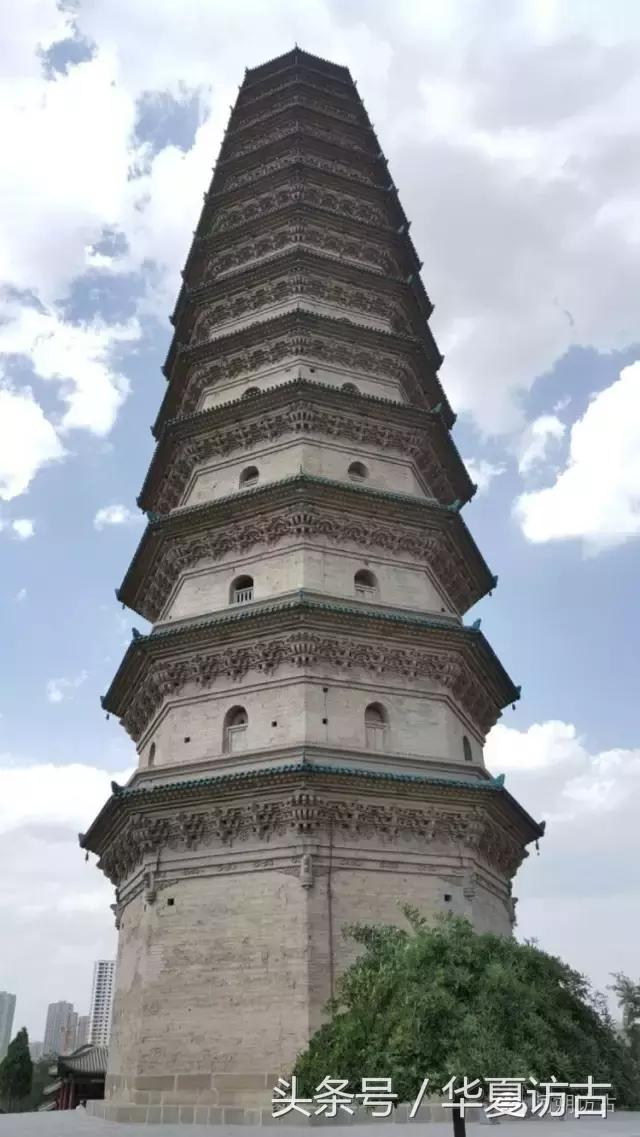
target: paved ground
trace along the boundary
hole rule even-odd
[[[195,1137],[297,1137],[309,1137],[314,1130],[306,1126],[247,1127],[238,1125],[214,1126],[145,1125],[104,1122],[73,1111],[58,1113],[0,1115],[0,1137],[116,1137],[185,1137],[189,1132]],[[485,1137],[492,1131],[495,1137],[535,1137],[539,1126],[539,1137],[640,1137],[640,1112],[614,1114],[606,1119],[588,1118],[560,1120],[499,1121],[499,1132],[472,1123],[468,1129],[469,1137]],[[381,1122],[374,1125],[340,1126],[324,1126],[318,1131],[323,1137],[329,1137],[329,1130],[337,1137],[401,1137],[405,1127]],[[431,1122],[420,1126],[433,1132],[433,1137],[449,1137],[452,1131],[450,1122],[441,1125]]]

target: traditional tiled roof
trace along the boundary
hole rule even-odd
[[[417,774],[401,773],[364,769],[360,767],[346,767],[313,763],[304,760],[298,763],[230,773],[157,785],[152,787],[119,787],[114,790],[114,796],[130,797],[152,793],[178,792],[182,789],[190,789],[229,784],[281,774],[330,775],[398,783],[410,783],[486,791],[498,791],[504,788],[504,775],[484,780],[467,778],[457,779]]]
[[[106,1074],[108,1059],[108,1050],[107,1046],[91,1045],[85,1045],[69,1055],[58,1057],[58,1068],[61,1075],[66,1072],[90,1074],[95,1075]]]

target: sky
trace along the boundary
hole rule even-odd
[[[139,618],[114,598],[144,525],[135,503],[153,450],[150,430],[166,386],[160,370],[170,339],[169,315],[229,112],[245,70],[298,45],[351,68],[389,162],[435,308],[430,324],[445,358],[440,378],[459,417],[453,435],[479,489],[464,515],[499,584],[466,618],[483,620],[483,630],[524,695],[514,711],[507,709],[487,740],[486,762],[536,819],[547,818],[547,835],[516,878],[520,935],[563,957],[603,990],[617,970],[639,979],[640,741],[638,719],[638,563],[640,528],[640,249],[638,107],[640,103],[640,10],[634,1],[475,0],[304,0],[182,0],[179,10],[171,0],[15,0],[0,43],[0,750],[0,988],[17,993],[16,1024],[42,1040],[47,1003],[65,998],[87,1012],[94,959],[115,955],[111,890],[76,841],[108,795],[110,780],[125,780],[136,756],[123,730],[99,705]]]

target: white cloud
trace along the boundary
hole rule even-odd
[[[485,761],[495,772],[538,770],[583,757],[585,753],[574,726],[560,721],[551,720],[541,724],[534,724],[525,732],[497,724],[489,734],[485,748]]]
[[[505,472],[506,467],[502,464],[494,464],[484,459],[477,460],[473,458],[465,459],[465,464],[472,481],[477,487],[477,492],[480,494],[487,492],[492,481],[498,476]]]
[[[16,519],[11,522],[11,527],[18,540],[26,540],[33,536],[35,532],[35,525],[32,519]]]
[[[631,797],[640,799],[640,749],[617,749],[591,753],[573,724],[551,720],[546,722],[532,725],[524,732],[498,723],[489,734],[485,748],[485,760],[493,772],[506,772],[527,795],[534,794],[541,814],[558,822],[567,822],[595,813],[611,812],[628,803]]]
[[[527,427],[520,439],[518,467],[520,473],[524,475],[528,474],[538,465],[546,461],[552,444],[561,440],[565,436],[566,426],[555,414],[547,414],[538,417]]]
[[[38,378],[57,384],[59,398],[65,409],[60,417],[59,430],[84,429],[98,435],[106,435],[113,425],[118,411],[129,391],[127,379],[112,367],[109,356],[121,344],[135,342],[141,333],[137,321],[108,325],[98,319],[86,324],[72,324],[64,321],[52,310],[44,312],[31,307],[21,307],[14,303],[5,308],[5,321],[0,327],[0,353],[24,355],[29,359]]]
[[[0,108],[0,121],[7,159],[0,173],[0,208],[12,220],[0,249],[0,278],[36,292],[48,313],[92,260],[92,248],[106,226],[125,235],[128,251],[99,261],[114,272],[144,270],[149,289],[144,305],[165,316],[174,296],[201,201],[242,71],[302,41],[326,57],[348,63],[358,80],[414,228],[414,238],[427,263],[426,283],[436,302],[434,325],[447,359],[442,377],[458,409],[470,411],[487,434],[522,428],[521,394],[574,343],[607,351],[638,340],[639,230],[635,200],[640,161],[633,146],[640,81],[633,20],[606,21],[595,10],[541,20],[538,5],[517,5],[498,20],[454,0],[438,13],[414,3],[398,3],[391,14],[376,4],[337,16],[331,3],[312,0],[302,8],[292,0],[247,6],[187,0],[178,19],[169,0],[81,6],[76,14],[56,12],[51,0],[43,6],[29,0],[15,26],[5,29],[5,55],[14,84]],[[177,98],[199,90],[206,113],[189,152],[169,145],[155,155],[135,141],[136,101],[143,92],[170,92]],[[69,399],[65,425],[106,432],[126,392],[118,379],[56,368]],[[73,24],[96,45],[94,57],[47,82],[37,70],[34,48],[68,32]],[[63,345],[73,333],[63,327],[58,340]]]
[[[640,748],[592,749],[574,724],[550,720],[520,730],[497,724],[488,737],[484,755],[492,773],[507,772],[506,788],[537,820],[546,819],[548,823],[538,856],[533,848],[514,881],[518,903],[518,935],[537,938],[544,949],[558,954],[589,975],[599,989],[607,988],[611,972],[621,970],[637,976],[637,944],[640,937],[637,867],[639,851],[637,817],[640,806]]]
[[[515,512],[527,539],[535,543],[573,539],[581,540],[587,552],[595,553],[620,545],[640,533],[640,361],[623,370],[618,380],[594,397],[583,415],[571,428],[568,460],[551,486],[520,495],[515,504]]]
[[[19,603],[23,603],[27,596],[27,588],[21,588],[16,595],[15,600]]]
[[[88,672],[82,671],[76,678],[60,678],[48,680],[46,687],[47,698],[49,702],[56,704],[60,703],[81,686],[88,679]]]
[[[9,501],[25,492],[41,466],[64,457],[64,448],[53,427],[29,390],[24,388],[21,392],[0,387],[0,498]]]
[[[13,764],[6,755],[0,757],[0,832],[5,833],[31,824],[65,826],[75,828],[86,826],[109,796],[111,780],[126,781],[132,772],[114,775],[98,768],[79,763],[60,765],[45,763],[26,765]]]
[[[127,525],[132,525],[141,524],[144,519],[142,514],[135,513],[123,505],[116,504],[100,508],[95,515],[93,524],[96,529],[100,530],[108,526]]]
[[[70,999],[82,1014],[88,1010],[93,959],[115,955],[115,933],[110,905],[113,901],[113,889],[96,867],[94,856],[87,864],[78,843],[78,833],[85,830],[109,796],[111,779],[126,783],[132,770],[113,773],[80,763],[56,764],[35,762],[24,764],[6,754],[0,757],[0,918],[3,985],[17,993],[20,1024],[26,1023],[33,1038],[42,1038],[47,1003],[56,998]],[[45,969],[33,964],[41,958],[42,944],[47,943],[47,965]]]

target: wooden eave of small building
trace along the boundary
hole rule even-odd
[[[505,788],[503,776],[493,778],[484,770],[472,778],[434,777],[427,774],[399,774],[356,768],[320,764],[308,759],[303,751],[302,762],[275,764],[237,772],[208,773],[150,785],[138,784],[122,787],[112,782],[112,793],[86,832],[78,835],[80,847],[100,856],[129,818],[165,808],[174,811],[177,806],[196,808],[211,805],[212,801],[221,806],[237,800],[239,794],[255,795],[257,790],[263,802],[283,794],[283,790],[290,792],[310,790],[333,797],[349,792],[363,798],[384,795],[385,801],[428,803],[477,806],[482,803],[506,823],[507,831],[521,838],[525,845],[542,839],[546,824],[536,822]],[[172,770],[166,770],[166,776],[171,777]]]
[[[375,353],[383,351],[393,352],[411,366],[412,375],[407,375],[409,401],[421,396],[427,403],[427,408],[440,407],[443,420],[449,430],[454,424],[455,416],[449,404],[433,364],[428,357],[424,341],[420,338],[374,329],[351,320],[322,315],[302,308],[274,316],[230,332],[204,344],[178,352],[168,386],[155,422],[152,427],[152,435],[158,439],[166,422],[180,414],[190,387],[189,374],[193,364],[207,362],[215,364],[216,358],[240,350],[260,349],[269,338],[279,339],[288,332],[326,334],[334,341],[346,343],[350,348],[356,344]]]
[[[422,532],[426,529],[445,531],[467,573],[470,585],[465,611],[496,587],[497,579],[490,571],[462,518],[458,512],[429,501],[403,495],[387,493],[311,475],[298,474],[293,477],[229,495],[200,505],[175,511],[147,525],[122,583],[116,594],[119,601],[149,620],[155,619],[154,614],[147,610],[145,600],[149,578],[166,553],[168,544],[222,528],[265,515],[276,509],[293,506],[302,510],[314,504],[352,516],[359,520],[373,519],[391,526],[402,524]]]
[[[250,398],[236,398],[201,411],[168,419],[164,424],[137,502],[144,511],[155,509],[155,494],[171,461],[175,446],[179,441],[203,436],[240,419],[245,421],[294,403],[315,404],[347,414],[354,410],[378,421],[406,428],[418,427],[427,431],[455,489],[450,505],[457,500],[463,505],[470,500],[476,489],[463,462],[441,410],[424,408],[363,393],[356,395],[333,386],[303,378],[293,378],[253,394]]]
[[[323,634],[328,630],[352,637],[358,642],[392,643],[396,646],[427,647],[435,651],[458,650],[476,671],[477,679],[490,694],[496,708],[501,709],[520,700],[520,688],[515,686],[478,626],[468,627],[451,618],[426,617],[421,613],[402,610],[383,610],[373,605],[355,605],[315,595],[306,590],[298,590],[283,597],[254,603],[156,629],[148,635],[138,634],[127,647],[124,657],[102,702],[103,709],[122,718],[135,691],[138,680],[144,676],[148,661],[155,659],[168,661],[202,652],[208,646],[232,643],[236,646],[263,638],[272,641],[274,636],[306,630]]]
[[[178,353],[188,347],[195,322],[204,306],[243,291],[252,286],[270,282],[276,274],[305,270],[376,293],[381,297],[394,299],[401,302],[415,338],[424,340],[425,348],[435,369],[441,366],[443,359],[427,322],[433,310],[431,304],[425,312],[426,293],[412,285],[412,279],[386,276],[363,265],[358,265],[303,245],[286,247],[257,262],[250,262],[227,271],[210,282],[184,290],[175,330],[162,370],[165,377],[169,377]],[[289,206],[283,213],[283,221],[288,215],[293,219],[304,211],[299,206]],[[353,308],[353,322],[365,322],[367,315]],[[259,310],[253,313],[256,321],[260,318]]]

